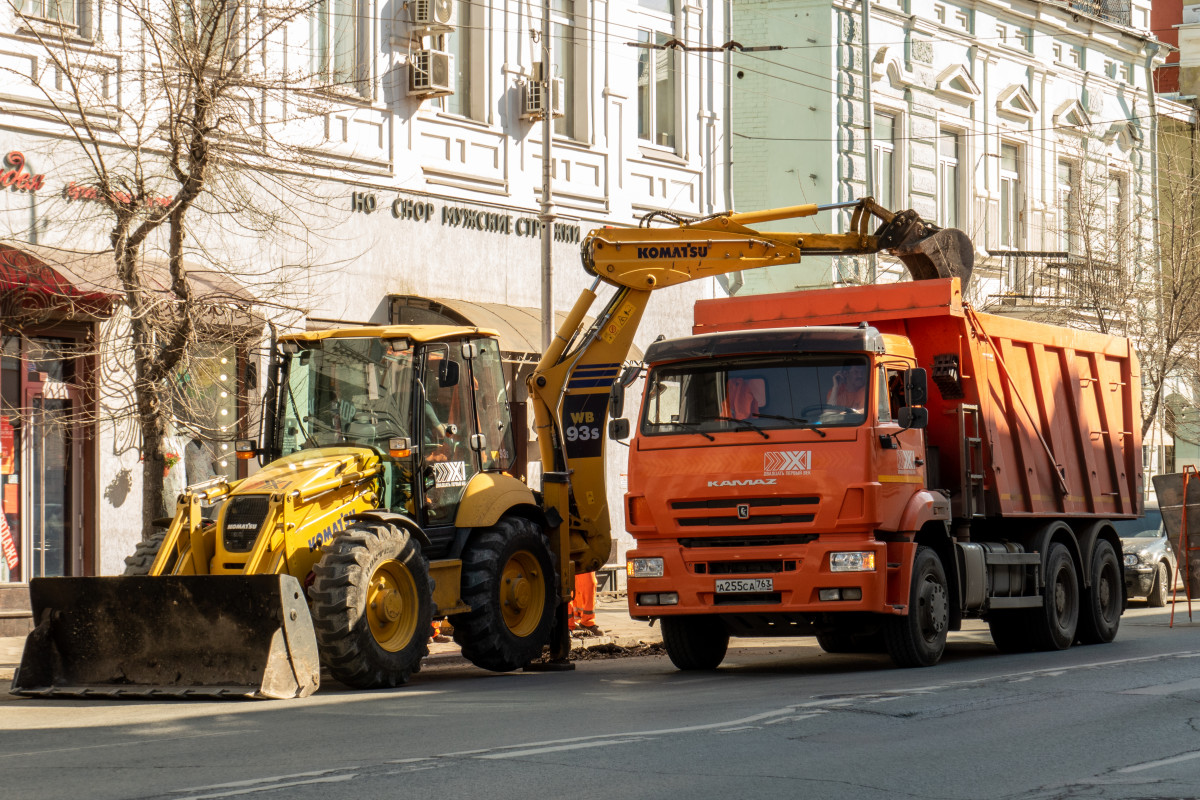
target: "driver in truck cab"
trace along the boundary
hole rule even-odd
[[[834,375],[834,385],[829,392],[826,401],[827,405],[841,406],[862,413],[865,408],[867,381],[867,366],[863,364],[854,364],[843,368]]]

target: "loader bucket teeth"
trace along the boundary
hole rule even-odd
[[[29,589],[36,628],[29,636],[10,691],[18,695],[92,697],[117,696],[240,697],[287,698],[308,696],[319,686],[319,663],[313,626],[299,581],[288,575],[227,576],[158,576],[33,579]]]
[[[962,289],[966,289],[973,270],[974,250],[970,239],[962,230],[947,228],[937,230],[932,234],[919,239],[901,242],[891,250],[906,266],[914,281],[956,277],[960,278]]]

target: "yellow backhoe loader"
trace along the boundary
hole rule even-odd
[[[799,261],[802,255],[852,255],[890,251],[902,259],[915,279],[970,275],[972,247],[963,233],[924,224],[912,211],[892,214],[866,199],[832,206],[799,206],[764,212],[728,213],[666,227],[595,230],[583,242],[583,265],[597,280],[579,299],[528,381],[544,477],[540,493],[510,475],[515,453],[497,334],[480,328],[441,326],[368,327],[282,336],[274,349],[262,442],[238,442],[239,454],[262,459],[264,467],[246,480],[198,484],[181,493],[170,525],[140,542],[122,577],[33,579],[30,588],[36,628],[29,636],[11,691],[21,695],[241,695],[277,698],[306,696],[318,687],[322,667],[342,683],[358,688],[397,687],[420,669],[434,617],[449,616],[464,657],[485,670],[509,671],[536,660],[547,646],[559,662],[569,651],[565,609],[576,572],[597,570],[612,548],[603,461],[610,406],[619,405],[623,364],[651,293],[666,286],[740,270]],[[852,209],[850,232],[841,234],[765,233],[747,225],[810,215],[826,209]],[[617,288],[589,328],[583,324],[601,281]]]

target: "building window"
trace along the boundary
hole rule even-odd
[[[163,443],[169,466],[164,493],[168,511],[173,511],[172,499],[187,486],[220,476],[233,480],[238,478],[238,463],[233,446],[239,435],[245,435],[246,424],[241,413],[241,388],[237,377],[245,371],[244,351],[239,359],[239,348],[232,344],[215,344],[207,346],[198,346],[186,356],[184,364],[176,371],[173,402],[175,432]]]
[[[637,90],[638,94],[638,139],[646,140],[675,150],[677,141],[677,54],[674,48],[663,47],[672,37],[663,33],[642,30],[638,32],[638,42],[645,45],[638,50]],[[658,47],[644,46],[651,44]]]
[[[311,39],[313,46],[313,74],[324,84],[366,97],[370,97],[370,17],[368,0],[317,0],[313,7]]]
[[[554,119],[554,130],[556,134],[576,139],[575,106],[576,60],[577,56],[575,39],[576,29],[574,24],[575,4],[574,0],[552,0],[551,13],[551,20],[553,28],[552,59],[552,77],[562,79],[563,93],[561,104],[563,116]]]
[[[1060,159],[1057,166],[1056,189],[1058,206],[1060,216],[1059,249],[1071,254],[1078,254],[1080,250],[1079,230],[1081,225],[1079,201],[1079,166],[1068,160]]]
[[[895,162],[895,141],[896,115],[889,113],[876,111],[873,116],[873,125],[872,136],[874,155],[875,200],[890,211],[897,206],[895,186],[896,167]]]
[[[1000,246],[1004,248],[1017,249],[1021,240],[1021,227],[1023,215],[1023,199],[1020,178],[1020,147],[1014,144],[1002,143],[1000,155]]]
[[[938,170],[939,190],[938,223],[943,227],[960,228],[961,193],[960,152],[962,136],[958,132],[942,129],[939,138],[939,163]]]
[[[240,0],[172,0],[180,4],[178,18],[181,22],[184,46],[188,49],[180,56],[193,65],[205,67],[232,60],[241,54],[242,37],[246,29],[244,21],[245,8]]]
[[[473,118],[470,74],[473,40],[471,24],[471,12],[473,3],[468,0],[455,0],[457,25],[453,32],[440,35],[436,40],[437,48],[452,54],[454,59],[453,94],[442,98],[435,98],[433,105],[450,113]]]
[[[1107,230],[1111,244],[1110,253],[1118,260],[1124,260],[1128,252],[1128,245],[1132,231],[1128,211],[1128,181],[1125,175],[1117,173],[1109,173],[1106,190]]]
[[[637,4],[642,7],[667,14],[673,15],[675,10],[674,5],[674,0],[637,0]]]

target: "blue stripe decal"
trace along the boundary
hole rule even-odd
[[[604,367],[581,367],[576,369],[576,374],[581,374],[585,373],[594,374],[607,374],[616,375],[620,371],[616,368]]]
[[[613,379],[599,379],[597,380],[574,380],[569,382],[567,389],[585,388],[606,387],[612,386]]]

